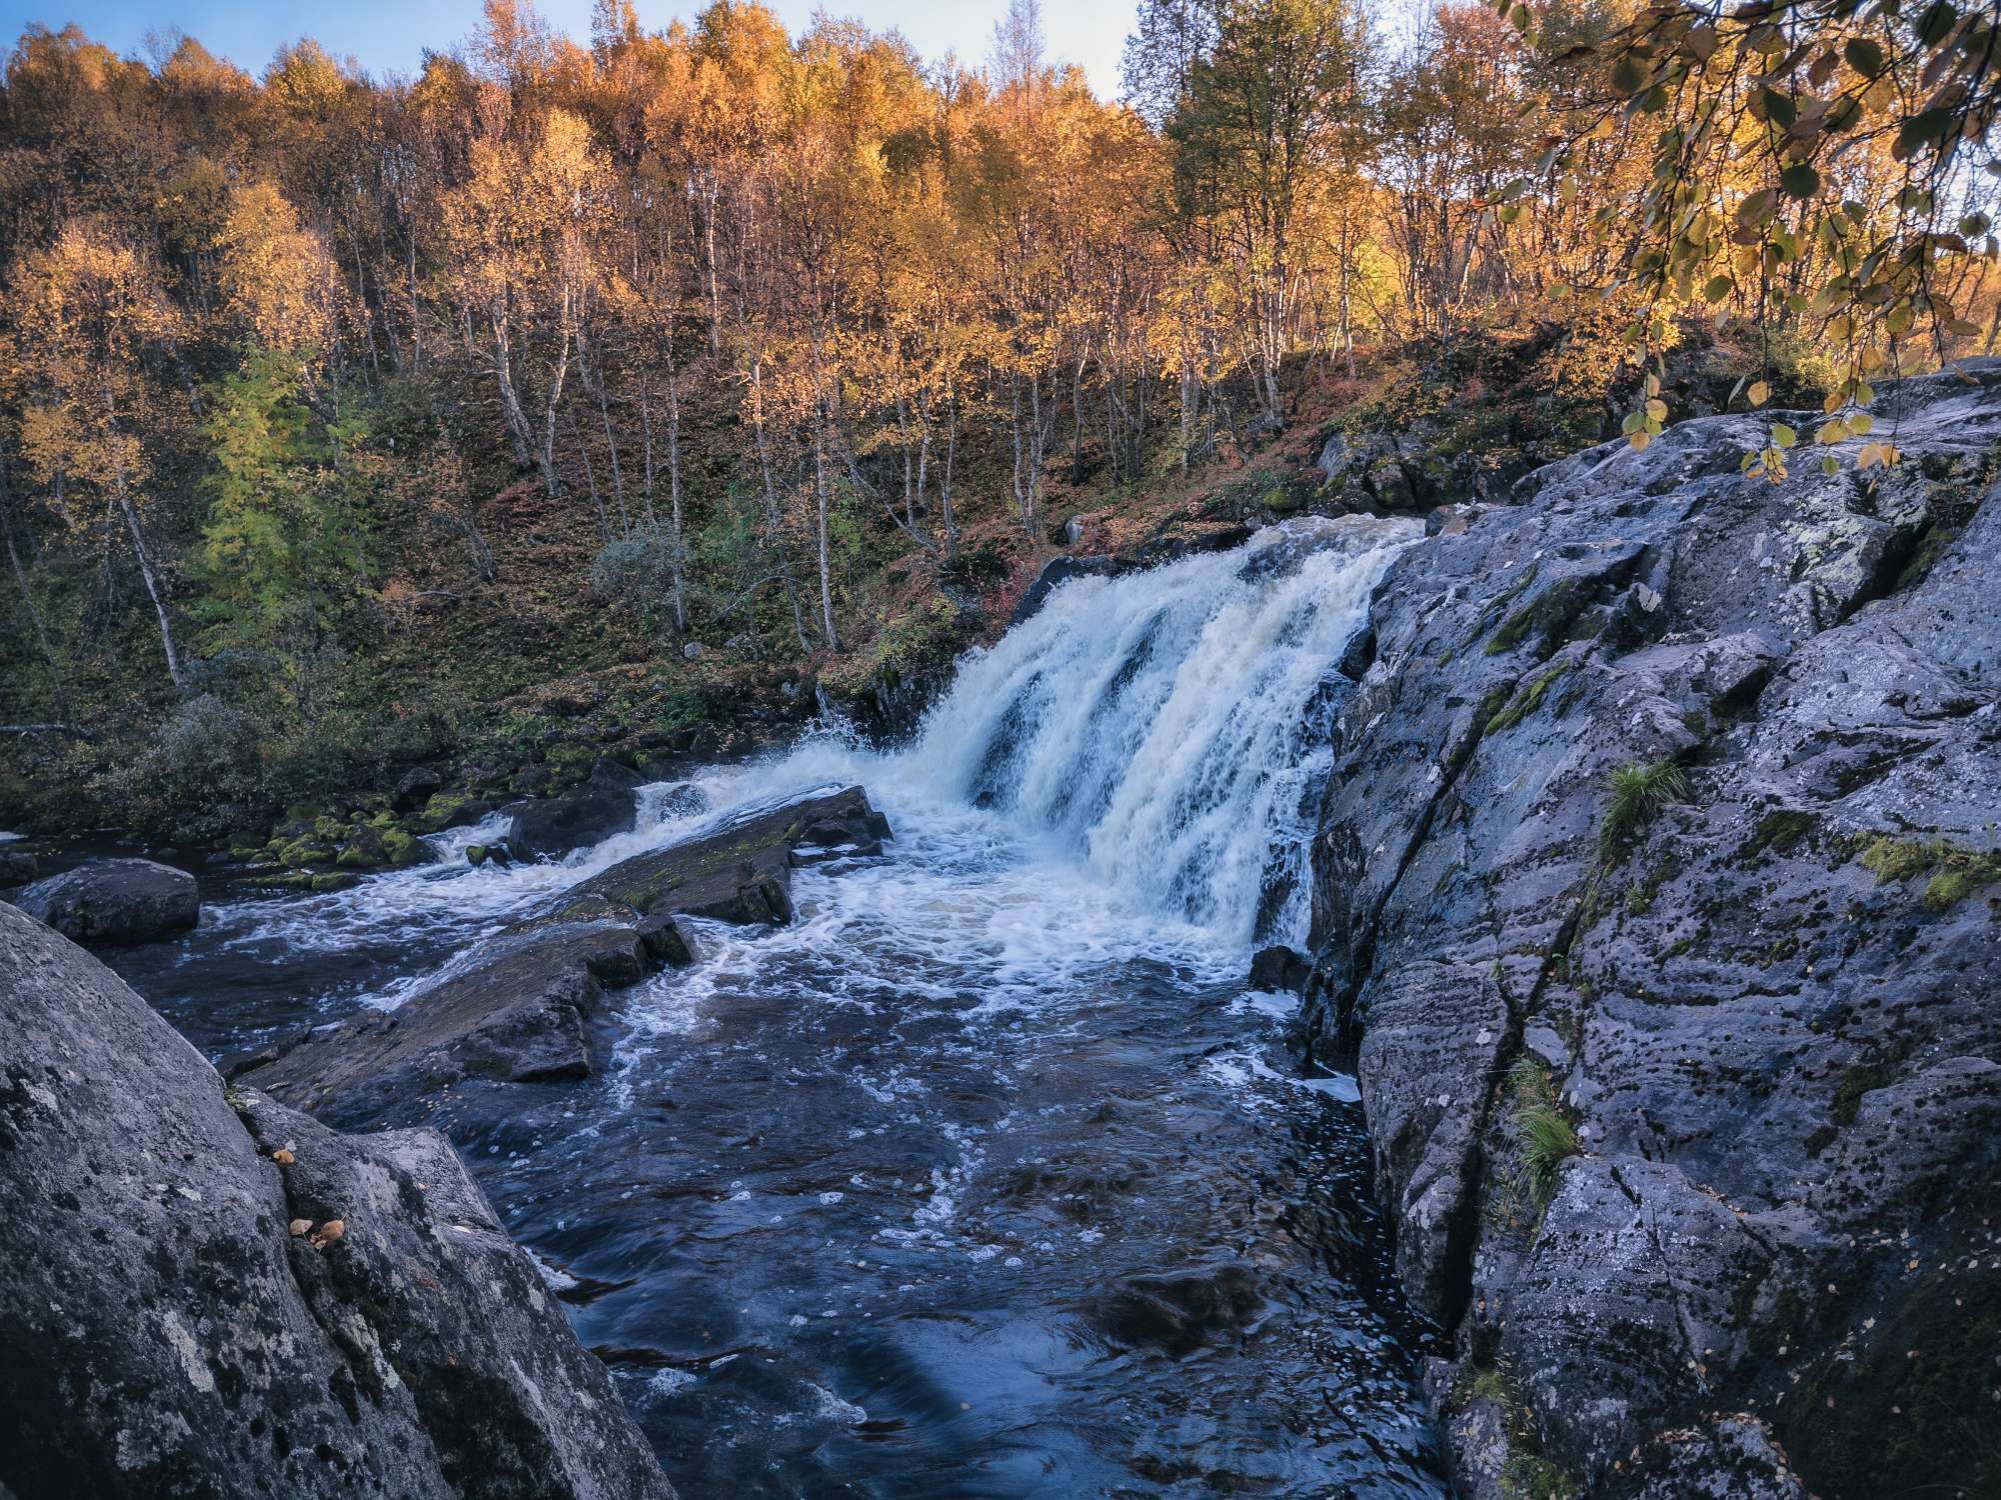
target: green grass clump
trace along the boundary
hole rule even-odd
[[[1609,854],[1625,842],[1669,803],[1686,799],[1690,787],[1685,772],[1668,759],[1643,765],[1632,764],[1616,768],[1608,778],[1609,802],[1600,831],[1601,850]]]
[[[1578,1500],[1584,1492],[1581,1480],[1540,1455],[1514,1454],[1506,1461],[1499,1486],[1506,1500]]]
[[[1575,1128],[1558,1107],[1546,1105],[1524,1107],[1514,1116],[1518,1142],[1529,1189],[1539,1207],[1545,1207],[1554,1195],[1563,1161],[1581,1153],[1581,1146]]]
[[[1548,1069],[1536,1059],[1524,1057],[1510,1071],[1509,1081],[1519,1183],[1537,1220],[1555,1195],[1563,1162],[1583,1152],[1576,1128],[1561,1106]]]

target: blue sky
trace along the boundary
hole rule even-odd
[[[199,0],[0,0],[0,37],[9,48],[24,25],[35,20],[56,29],[74,20],[94,38],[123,52],[143,55],[145,36],[151,30],[176,28],[253,73],[259,73],[280,45],[311,34],[335,54],[353,56],[372,72],[414,72],[423,49],[452,46],[474,31],[482,0],[355,0],[315,7]],[[877,30],[899,29],[924,57],[933,61],[949,50],[973,64],[984,58],[993,27],[1007,0],[845,0],[766,0],[795,33],[807,25],[816,9],[859,18]],[[1044,26],[1051,58],[1083,65],[1100,95],[1117,94],[1119,50],[1136,14],[1135,0],[1044,0]],[[541,0],[538,8],[554,25],[583,40],[589,35],[590,0]],[[637,0],[638,15],[649,30],[692,15],[699,5],[668,0]]]

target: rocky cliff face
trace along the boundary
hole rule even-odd
[[[10,906],[0,904],[0,1184],[10,1205],[0,1224],[0,1489],[26,1497],[429,1496],[668,1500],[672,1492],[599,1362],[580,1346],[527,1256],[509,1240],[447,1141],[428,1129],[345,1137],[252,1091],[228,1092],[208,1062],[98,961]]]
[[[1315,969],[1307,1009],[1317,1048],[1355,1060],[1407,1286],[1451,1334],[1453,1355],[1433,1371],[1438,1401],[1471,1494],[1861,1495],[1995,1483],[2001,1464],[1988,1429],[2001,1403],[2001,1013],[2001,501],[1990,488],[2001,431],[2001,366],[1905,382],[1877,403],[1906,456],[1896,470],[1823,476],[1807,453],[1783,485],[1739,475],[1740,454],[1763,443],[1763,419],[1719,417],[1673,427],[1642,454],[1604,446],[1536,471],[1509,505],[1483,509],[1404,554],[1375,597],[1372,666],[1339,718],[1337,765],[1316,845]]]

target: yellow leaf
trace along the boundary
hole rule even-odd
[[[1652,441],[1652,435],[1643,428],[1629,435],[1628,440],[1631,447],[1635,452],[1644,451]]]
[[[1770,397],[1770,388],[1766,381],[1760,380],[1755,382],[1747,389],[1746,396],[1749,403],[1752,407],[1762,406]]]

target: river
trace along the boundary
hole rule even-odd
[[[1396,1292],[1353,1079],[1303,1073],[1285,1033],[1296,1001],[1245,988],[1254,947],[1304,937],[1307,844],[1331,754],[1323,739],[1348,682],[1335,668],[1409,523],[1357,521],[1265,532],[1240,551],[1189,558],[1138,577],[1074,579],[992,649],[971,655],[911,746],[877,754],[828,730],[770,758],[644,789],[638,828],[555,864],[470,869],[462,849],[496,827],[441,835],[435,865],[376,876],[341,894],[266,898],[211,880],[201,925],[185,939],[105,956],[212,1056],[365,1006],[397,1005],[495,932],[628,855],[694,834],[749,805],[858,781],[896,829],[884,855],[799,871],[793,925],[771,931],[693,922],[701,961],[614,995],[599,1021],[597,1077],[508,1088],[506,1109],[439,1113],[513,1235],[534,1254],[587,1344],[600,1352],[683,1496],[1408,1496],[1446,1494],[1416,1378],[1429,1333]]]

